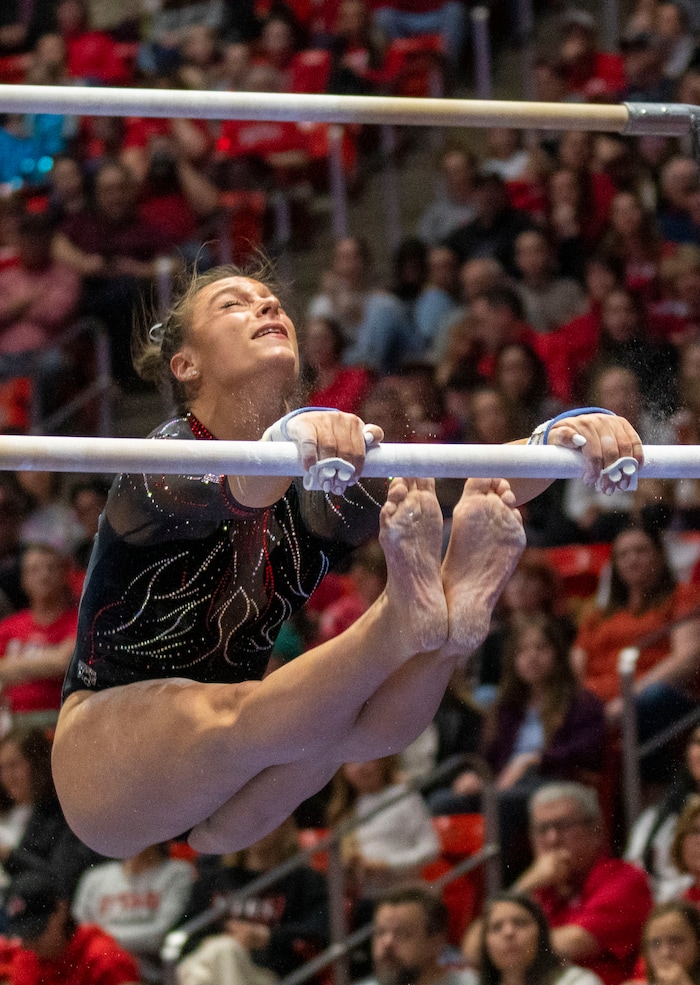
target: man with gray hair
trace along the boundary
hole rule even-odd
[[[642,928],[653,902],[645,873],[634,865],[607,856],[601,811],[596,791],[579,783],[553,783],[542,786],[534,793],[529,804],[530,832],[535,860],[515,884],[517,889],[531,893],[544,910],[551,928],[554,949],[562,958],[593,970],[608,985],[616,985],[632,977],[641,939]]]
[[[558,782],[544,785],[535,792],[529,802],[530,832],[534,857],[532,864],[518,879],[513,888],[530,894],[541,906],[549,922],[554,950],[566,961],[588,968],[599,976],[606,985],[618,985],[632,977],[641,942],[642,928],[653,903],[645,872],[630,863],[609,857],[606,852],[602,816],[596,791],[578,783]],[[467,959],[474,959],[476,934],[471,927],[463,945]]]

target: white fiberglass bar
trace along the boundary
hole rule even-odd
[[[699,107],[681,104],[581,104],[375,96],[354,96],[252,92],[232,92],[65,86],[0,85],[0,113],[46,113],[84,115],[251,120],[279,120],[336,123],[367,123],[404,125],[536,128],[619,132],[630,134],[651,133],[680,137],[691,132],[696,124]]]
[[[69,472],[146,472],[162,474],[302,475],[302,469],[296,448],[291,442],[176,441],[133,438],[102,438],[2,435],[0,439],[0,470],[51,470]],[[450,444],[414,444],[388,443],[368,453],[363,475],[377,477],[396,475],[444,478],[453,477],[568,478],[581,476],[581,455],[575,452],[553,447]],[[700,478],[700,446],[646,446],[641,477],[670,478],[688,477]]]

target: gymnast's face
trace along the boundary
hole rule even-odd
[[[242,276],[226,277],[202,288],[194,299],[192,323],[187,341],[170,365],[178,380],[196,380],[203,386],[220,384],[229,388],[260,379],[268,390],[277,382],[284,394],[295,383],[299,368],[299,356],[295,327],[276,296],[261,282]]]

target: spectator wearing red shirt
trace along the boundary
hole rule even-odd
[[[505,286],[495,286],[472,298],[470,312],[476,337],[481,343],[484,353],[478,364],[478,372],[485,377],[491,377],[494,371],[496,353],[505,345],[515,343],[525,343],[537,351],[537,334],[525,321],[523,304],[513,288]]]
[[[588,305],[584,312],[563,325],[553,334],[538,337],[537,350],[546,367],[553,396],[567,404],[571,403],[581,371],[592,361],[597,351],[602,322],[603,303],[609,293],[621,285],[622,267],[610,256],[594,255],[587,259],[585,266],[585,286]]]
[[[253,187],[260,187],[272,172],[276,184],[292,182],[297,178],[303,177],[310,160],[308,135],[302,124],[290,121],[240,120],[227,120],[222,123],[217,149],[221,157],[234,161],[244,182]],[[252,65],[247,78],[247,88],[252,91],[279,91],[280,75],[272,65],[265,63]]]
[[[332,318],[318,317],[309,320],[304,333],[304,353],[310,389],[308,398],[310,405],[333,407],[345,412],[359,414],[362,403],[372,387],[374,380],[374,375],[362,366],[343,366],[342,356],[347,346],[340,324]]]
[[[549,922],[554,951],[563,959],[589,969],[599,976],[606,985],[618,985],[632,977],[640,947],[643,926],[653,904],[645,873],[633,864],[608,857],[605,852],[601,811],[595,791],[578,783],[552,783],[542,787],[531,797],[529,809],[534,861],[517,881],[514,888],[532,895],[542,908]],[[480,922],[476,922],[469,930],[463,946],[467,959],[476,962],[481,931]]]
[[[624,276],[625,286],[648,302],[658,297],[661,258],[672,255],[675,246],[662,240],[654,214],[645,209],[636,193],[622,190],[616,194],[612,203],[609,230],[600,246],[624,265]]]
[[[20,219],[17,239],[18,263],[0,270],[0,351],[3,355],[33,352],[51,345],[77,312],[81,285],[79,274],[67,265],[52,259],[51,252],[54,229],[47,215],[30,213]]]
[[[197,261],[200,270],[206,269],[206,247],[202,247],[201,223],[214,216],[219,207],[219,192],[203,173],[189,161],[175,140],[167,138],[154,138],[149,145],[149,158],[144,182],[141,186],[139,200],[139,215],[142,220],[161,231],[164,239],[172,244],[189,265]]]
[[[136,961],[109,936],[96,926],[89,925],[78,927],[70,914],[70,900],[63,897],[51,879],[44,875],[29,873],[19,877],[11,884],[6,898],[7,934],[20,940],[11,956],[8,979],[9,985],[120,985],[138,982],[141,976]]]
[[[139,302],[141,286],[155,278],[157,257],[171,253],[171,245],[160,230],[141,219],[136,211],[136,185],[129,170],[119,163],[107,162],[98,169],[94,184],[94,202],[82,212],[65,220],[54,240],[54,254],[85,277],[81,312],[99,318],[107,327],[110,337],[113,375],[118,382],[128,387],[135,383],[131,357],[132,311]]]
[[[151,146],[154,141],[164,140],[174,143],[177,149],[177,153],[194,165],[200,165],[206,162],[213,145],[213,139],[207,127],[207,121],[199,120],[129,117],[125,118],[125,127],[119,160],[128,167],[137,181],[141,182],[145,179],[151,151]]]
[[[77,628],[77,606],[71,592],[69,558],[53,547],[36,545],[26,548],[21,561],[22,585],[29,599],[29,607],[0,621],[0,677],[3,697],[14,720],[28,724],[44,726],[55,724],[59,710],[62,681],[75,643]]]
[[[67,329],[78,312],[82,280],[77,272],[51,256],[54,228],[52,221],[45,213],[30,214],[20,218],[17,239],[17,263],[0,269],[0,371],[10,387],[16,387],[24,380],[29,394],[29,377],[33,377],[35,385],[38,389],[43,414],[56,408],[68,395],[71,359],[68,353],[57,346],[62,332]],[[26,428],[28,409],[26,405],[17,423]]]
[[[563,15],[561,23],[561,38],[559,57],[564,67],[568,95],[587,101],[607,101],[615,98],[623,90],[625,83],[623,61],[619,55],[600,52],[597,47],[597,23],[592,15],[583,10],[571,9]]]
[[[617,191],[609,175],[591,170],[595,151],[593,135],[587,132],[570,130],[562,134],[557,150],[557,164],[574,172],[578,178],[581,227],[580,234],[585,244],[595,244],[606,228],[610,216],[613,199]]]
[[[124,63],[119,56],[116,44],[108,34],[102,31],[91,30],[89,26],[89,9],[85,0],[60,0],[56,8],[56,16],[58,28],[66,43],[68,66],[68,74],[72,77],[92,84],[123,85],[129,83],[129,74]]]

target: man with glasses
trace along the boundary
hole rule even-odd
[[[529,802],[530,831],[534,860],[512,888],[531,894],[542,908],[552,929],[552,943],[555,951],[567,961],[591,969],[608,985],[617,985],[631,978],[640,947],[642,927],[651,908],[652,900],[645,873],[638,867],[607,855],[600,807],[596,792],[580,783],[561,783],[546,784],[535,792]],[[465,938],[464,951],[468,960],[475,960],[479,935],[473,925]]]

